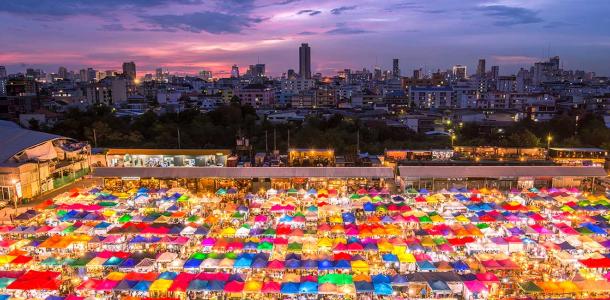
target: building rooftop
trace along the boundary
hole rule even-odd
[[[9,121],[0,120],[0,163],[6,163],[15,155],[27,149],[44,143],[50,141],[61,139],[69,139],[62,136],[41,132],[25,129],[14,123]]]

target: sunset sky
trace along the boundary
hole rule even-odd
[[[610,76],[610,0],[508,0],[504,1],[454,0],[395,1],[391,0],[318,1],[294,0],[214,0],[20,0],[3,2],[0,6],[0,65],[5,65],[10,72],[23,72],[27,67],[40,68],[55,73],[59,65],[75,70],[89,66],[101,70],[120,69],[123,61],[136,61],[139,76],[161,66],[173,73],[195,73],[201,69],[211,70],[220,75],[229,72],[232,64],[238,64],[244,73],[248,65],[258,62],[265,63],[269,74],[278,75],[290,68],[298,69],[298,45],[307,41],[312,48],[312,71],[330,75],[343,68],[360,69],[364,67],[371,69],[376,65],[389,70],[392,57],[400,58],[403,74],[411,74],[412,69],[422,67],[427,70],[446,69],[455,63],[469,65],[469,73],[473,72],[478,58],[487,58],[487,66],[498,64],[503,75],[551,55],[560,55],[565,68],[590,70]]]

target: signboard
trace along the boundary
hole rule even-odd
[[[21,184],[22,183],[18,182],[15,184],[16,194],[18,198],[22,198],[23,194],[22,196],[22,189]]]
[[[140,177],[121,177],[122,180],[136,180],[134,181],[140,180]]]

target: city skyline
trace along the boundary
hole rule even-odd
[[[610,3],[603,1],[588,1],[586,6],[580,1],[471,1],[464,3],[443,0],[435,1],[388,1],[383,5],[370,1],[329,1],[322,3],[295,0],[251,1],[206,1],[190,0],[172,1],[160,0],[150,1],[128,0],[97,3],[77,1],[34,1],[9,2],[0,7],[0,21],[13,33],[0,36],[4,48],[0,56],[0,65],[6,65],[9,73],[22,72],[27,68],[40,68],[54,73],[60,65],[74,71],[86,67],[119,70],[124,61],[136,61],[139,77],[161,67],[174,73],[193,74],[205,69],[221,77],[230,75],[231,65],[236,64],[243,69],[258,62],[265,64],[269,74],[277,76],[289,69],[299,69],[298,47],[302,43],[308,43],[315,51],[311,58],[312,72],[330,75],[344,68],[360,69],[378,66],[388,70],[392,68],[392,58],[399,58],[402,74],[409,74],[412,69],[423,68],[428,71],[443,70],[457,64],[466,65],[469,71],[476,70],[478,58],[486,58],[488,66],[499,65],[502,73],[511,73],[554,55],[560,55],[565,69],[581,69],[605,75],[609,73],[610,59],[605,55],[610,49],[610,42],[607,30],[608,20],[603,15],[610,7]]]

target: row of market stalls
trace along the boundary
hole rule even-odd
[[[410,298],[460,297],[467,299],[482,299],[520,297],[610,297],[610,214],[610,202],[605,196],[589,194],[577,188],[530,188],[503,190],[491,188],[408,189],[402,194],[392,194],[388,188],[362,187],[351,192],[341,188],[271,189],[245,195],[232,187],[218,189],[213,193],[202,196],[182,188],[164,189],[139,188],[123,192],[92,187],[72,190],[47,201],[15,217],[12,224],[0,226],[0,293],[10,297],[33,299],[50,297],[147,298],[206,299],[219,296],[243,298],[304,297],[315,298],[320,295],[338,299],[348,295],[363,297]]]

